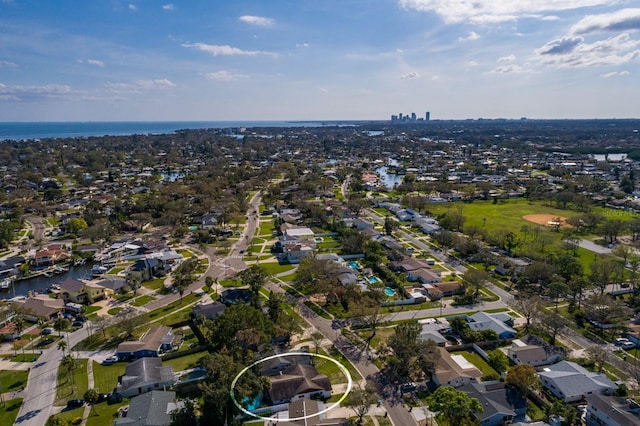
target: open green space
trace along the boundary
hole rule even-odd
[[[200,359],[201,359],[209,353],[207,351],[203,351],[192,354],[186,355],[181,357],[163,361],[163,366],[169,366],[173,367],[174,372],[180,371],[192,368],[197,367]]]
[[[30,349],[29,351],[24,353],[20,353],[14,356],[11,356],[10,361],[15,362],[32,362],[37,360],[40,356],[39,349],[38,352],[32,352]]]
[[[19,412],[20,407],[22,404],[23,398],[16,398],[14,399],[7,400],[0,404],[0,424],[5,425],[12,425],[15,421]]]
[[[59,419],[63,421],[63,424],[80,425],[81,423],[84,412],[84,406],[82,407],[75,408],[71,410],[65,410],[55,415],[50,417],[50,421],[55,418],[55,419]]]
[[[160,289],[164,286],[165,278],[158,278],[153,280],[144,282],[140,285],[151,290],[158,290]]]
[[[275,275],[286,272],[291,271],[295,268],[295,265],[289,264],[281,264],[274,262],[266,262],[259,265],[270,275]]]
[[[181,249],[183,250],[178,250],[178,253],[182,255],[185,259],[188,258],[192,257],[195,255],[189,250]]]
[[[339,368],[337,364],[331,361],[318,357],[312,357],[312,361],[319,373],[327,376],[332,384],[347,383],[347,378],[343,371]],[[325,355],[329,356],[323,349],[319,349],[317,354]]]
[[[129,303],[132,305],[138,307],[143,306],[152,301],[156,299],[155,298],[151,296],[147,295],[143,295],[138,297],[132,302]]]
[[[56,400],[56,405],[66,405],[67,402],[72,399],[84,399],[84,394],[88,388],[87,363],[87,359],[77,359],[75,368],[71,371],[71,375],[68,374],[64,367],[60,365],[58,372]]]
[[[118,314],[118,313],[124,309],[125,308],[119,307],[115,307],[110,309],[106,312],[110,315],[114,316]]]
[[[122,403],[109,405],[107,402],[102,402],[95,405],[95,413],[93,409],[90,410],[86,425],[89,426],[112,426],[114,422],[118,415],[119,408],[124,406],[129,403],[124,401]]]
[[[27,383],[28,377],[28,372],[20,370],[0,370],[0,384],[1,392],[17,391],[25,387]]]
[[[124,374],[126,363],[124,362],[118,362],[112,365],[104,366],[95,361],[92,361],[93,374],[94,380],[94,388],[98,390],[101,393],[111,393],[118,383],[118,377]]]
[[[99,306],[89,306],[85,308],[84,313],[86,315],[88,315],[95,312],[101,310],[99,309],[103,309]]]

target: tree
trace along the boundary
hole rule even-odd
[[[567,322],[563,316],[562,317],[556,309],[551,312],[543,309],[537,319],[537,326],[549,334],[550,338],[550,344],[554,346],[557,335],[561,329],[567,325]]]
[[[526,320],[525,329],[528,331],[532,322],[534,322],[539,314],[542,307],[541,301],[539,297],[535,295],[531,295],[527,297],[522,296],[512,300],[511,306],[515,311],[521,314]]]
[[[136,315],[135,311],[130,311],[123,314],[121,312],[118,316],[119,320],[118,324],[119,328],[123,330],[127,335],[127,337],[131,336],[136,327],[140,324],[142,320],[140,316]]]
[[[60,364],[67,373],[67,380],[71,382],[71,393],[75,392],[74,391],[74,381],[72,372],[76,367],[76,360],[73,356],[69,354],[64,356]]]
[[[102,332],[104,338],[106,339],[106,330],[108,326],[109,326],[111,321],[105,316],[101,315],[99,315],[93,320],[93,324],[95,328],[95,329]]]
[[[418,339],[422,327],[415,321],[403,323],[395,327],[394,333],[389,340],[388,345],[392,350],[394,356],[388,360],[389,367],[393,369],[398,375],[406,379],[422,379],[424,375],[430,375],[435,367],[439,357],[439,352],[435,343],[431,340],[423,341]]]
[[[54,330],[58,331],[60,337],[62,332],[68,330],[71,325],[71,322],[67,319],[63,317],[58,317],[54,322],[53,326]]]
[[[323,341],[324,337],[324,335],[317,331],[311,334],[311,338],[315,348],[315,353],[317,354],[322,341]]]
[[[399,223],[388,215],[386,216],[385,217],[384,226],[385,234],[387,235],[391,235],[395,229],[396,230],[399,226]]]
[[[95,405],[98,401],[99,397],[99,394],[97,390],[93,388],[90,388],[84,393],[83,397],[85,401],[86,402],[90,405],[93,411],[96,415],[99,415],[95,409]]]
[[[244,285],[247,285],[254,294],[255,298],[257,298],[260,290],[264,285],[267,281],[268,275],[265,269],[258,265],[251,265],[250,267],[238,273],[238,275]]]
[[[362,424],[363,418],[369,411],[371,406],[376,400],[376,394],[374,390],[372,382],[367,382],[364,390],[359,383],[351,392],[345,402],[345,405],[353,410],[358,418],[357,424]]]
[[[598,372],[602,372],[603,369],[607,362],[609,358],[610,354],[605,346],[597,345],[593,345],[585,349],[589,357],[594,363],[598,370]]]
[[[137,292],[141,285],[142,281],[142,276],[141,272],[137,271],[131,271],[126,275],[125,282],[126,280],[126,285],[133,291],[134,295],[137,295]]]
[[[493,368],[499,373],[502,373],[507,371],[509,364],[509,359],[501,350],[497,349],[488,353],[488,364]]]
[[[531,392],[537,384],[538,380],[535,368],[526,364],[522,364],[510,368],[507,372],[506,382],[517,387],[526,399],[529,392]]]
[[[473,414],[482,412],[483,408],[478,399],[469,397],[467,393],[457,390],[450,386],[440,386],[433,394],[428,397],[428,404],[430,409],[446,420],[448,425],[468,425],[473,424]]]
[[[189,398],[182,400],[182,406],[178,409],[172,411],[171,416],[171,421],[170,426],[198,426],[198,418],[196,415],[196,408],[195,404],[193,400]]]
[[[61,339],[58,343],[57,345],[57,349],[63,351],[63,357],[65,353],[67,348],[67,343],[65,340]]]
[[[474,289],[474,293],[473,296],[475,300],[477,300],[480,292],[480,289],[484,287],[488,278],[488,274],[484,271],[478,269],[472,268],[468,268],[464,274],[462,278],[463,282],[468,286]]]

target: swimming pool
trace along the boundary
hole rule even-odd
[[[260,406],[262,402],[262,397],[263,396],[259,395],[252,399],[248,397],[243,398],[242,402],[242,406],[243,406],[249,411],[253,411],[260,407]]]
[[[323,241],[323,237],[316,237],[314,238],[315,242],[321,242]]]
[[[369,276],[367,279],[367,281],[371,284],[375,284],[381,282],[380,279],[374,276]]]
[[[387,296],[392,296],[396,294],[395,290],[391,288],[385,286],[384,291]]]
[[[359,269],[360,267],[359,263],[354,261],[351,261],[347,263],[347,266],[353,269]]]

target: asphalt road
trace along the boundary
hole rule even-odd
[[[53,346],[45,350],[38,360],[30,370],[28,381],[24,393],[26,396],[23,402],[17,417],[15,423],[24,426],[41,426],[45,424],[49,416],[58,412],[53,408],[57,387],[57,373],[63,354],[54,344]],[[77,344],[87,336],[85,328],[80,328],[79,330],[65,335],[65,339],[68,339],[68,347],[71,348]]]

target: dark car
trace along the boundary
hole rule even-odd
[[[97,402],[101,402],[106,401],[111,397],[111,394],[109,393],[100,393],[98,396]]]
[[[83,327],[84,323],[83,321],[77,321],[77,320],[72,323],[73,328],[74,327]]]
[[[107,400],[107,404],[111,405],[112,404],[120,403],[123,399],[121,395],[113,392]]]
[[[73,400],[69,400],[67,404],[67,408],[70,409],[77,408],[82,406],[86,403],[85,402],[83,399],[71,399]]]

